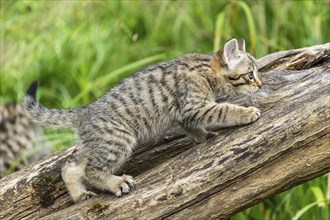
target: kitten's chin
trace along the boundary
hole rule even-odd
[[[242,88],[238,90],[237,93],[237,94],[241,95],[245,95],[250,96],[255,93],[259,90],[258,88],[248,89],[247,89]]]

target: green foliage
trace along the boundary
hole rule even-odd
[[[35,79],[40,80],[39,100],[48,107],[65,107],[82,106],[94,101],[126,77],[138,70],[153,63],[174,58],[183,54],[191,52],[211,53],[221,47],[225,41],[233,37],[246,39],[247,50],[259,57],[275,51],[309,46],[330,41],[330,2],[325,0],[295,1],[284,0],[272,1],[257,0],[235,1],[187,1],[181,0],[169,1],[26,1],[1,0],[1,64],[0,76],[1,84],[0,104],[20,101],[28,85]],[[237,215],[232,219],[328,219],[329,206],[324,205],[325,185],[325,178],[323,177],[283,193]],[[59,131],[49,130],[48,138],[59,150],[73,141],[73,135],[67,131]]]
[[[279,194],[272,198],[267,200],[236,215],[231,219],[236,220],[284,220],[288,219],[303,220],[328,220],[330,211],[329,203],[329,199],[326,199],[327,179],[325,175],[319,178],[298,186],[285,192]]]

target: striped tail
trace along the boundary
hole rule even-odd
[[[68,109],[49,109],[43,106],[36,101],[36,93],[38,86],[38,81],[34,81],[28,89],[24,98],[23,105],[24,109],[27,114],[32,120],[36,122],[45,124],[57,128],[77,128],[77,120],[82,109],[78,108]]]

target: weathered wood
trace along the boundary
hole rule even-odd
[[[27,219],[44,217],[46,219],[59,219],[71,217],[75,219],[102,217],[109,219],[156,219],[160,218],[181,219],[188,216],[198,219],[213,218],[227,218],[239,211],[277,193],[330,171],[330,122],[330,101],[328,97],[330,90],[330,43],[313,47],[275,53],[257,60],[261,70],[266,72],[260,74],[264,84],[256,100],[247,100],[241,97],[236,98],[233,102],[256,106],[261,109],[262,117],[256,122],[247,126],[223,129],[219,136],[195,147],[179,130],[171,131],[139,147],[132,159],[121,171],[136,176],[136,188],[128,195],[118,198],[108,194],[102,194],[82,203],[74,205],[69,198],[60,176],[60,168],[73,148],[53,155],[38,163],[29,166],[20,171],[0,180],[0,219]]]

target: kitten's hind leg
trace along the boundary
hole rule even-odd
[[[98,172],[96,177],[96,175],[92,176],[94,177],[89,176],[88,180],[91,185],[101,190],[102,190],[114,193],[118,197],[128,193],[134,185],[134,181],[132,176],[125,175],[119,176],[114,175],[107,172]]]
[[[83,179],[85,178],[85,174],[86,160],[81,161],[77,162],[79,161],[72,159],[68,161],[67,161],[65,165],[62,169],[62,177],[66,185],[67,189],[69,193],[72,198],[76,203],[87,199],[92,196],[97,194],[90,191],[87,191],[85,186],[83,183]]]
[[[109,191],[113,193],[117,196],[121,196],[123,194],[128,193],[134,184],[133,177],[127,175],[117,176],[112,174],[128,159],[131,154],[132,146],[129,144],[134,141],[129,141],[129,137],[126,137],[126,139],[113,139],[107,142],[101,143],[101,141],[98,142],[96,147],[94,147],[91,155],[89,155],[88,161],[85,169],[86,173],[87,181],[94,187],[101,190]]]
[[[199,143],[205,142],[207,140],[218,135],[218,133],[217,132],[207,131],[204,127],[200,126],[194,127],[190,126],[186,126],[182,124],[181,125],[182,129],[183,129],[187,136],[191,138],[194,142]]]

